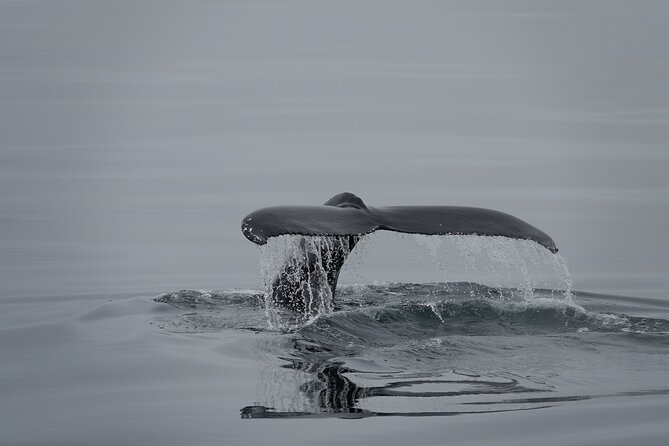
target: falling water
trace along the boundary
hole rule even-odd
[[[433,265],[439,268],[440,282],[469,281],[488,285],[499,292],[496,298],[509,299],[508,290],[514,290],[513,295],[527,301],[532,300],[536,289],[551,290],[552,295],[572,301],[572,282],[566,262],[562,257],[549,251],[531,240],[520,240],[503,237],[484,237],[464,235],[429,236],[423,235],[399,235],[400,239],[412,241],[415,248],[430,254]],[[340,236],[315,236],[286,235],[271,238],[267,244],[260,247],[260,269],[264,287],[265,310],[270,327],[274,329],[289,330],[310,322],[320,315],[332,313],[334,309],[333,289],[336,282],[339,268],[352,249],[351,238]],[[369,248],[370,243],[360,244],[353,258],[354,270],[365,261],[363,252]],[[362,240],[374,237],[366,236]]]
[[[449,239],[454,243],[464,268],[473,271],[483,272],[500,289],[505,286],[515,287],[509,280],[520,280],[516,286],[526,301],[533,299],[535,288],[549,289],[569,300],[572,299],[573,283],[565,259],[559,255],[552,253],[532,240],[521,240],[502,237],[484,237],[457,235],[443,237]],[[439,247],[443,243],[439,240]],[[557,274],[557,283],[554,282]],[[433,238],[429,236],[419,236]]]
[[[260,248],[260,269],[263,282],[266,314],[271,328],[280,329],[291,329],[313,320],[317,316],[330,313],[334,310],[333,291],[341,265],[350,252],[357,239],[347,236],[312,236],[286,235],[269,239],[268,243]],[[286,311],[286,307],[287,307],[294,311]]]

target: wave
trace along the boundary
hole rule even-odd
[[[666,302],[575,292],[569,298],[554,290],[533,290],[529,299],[526,290],[491,287],[465,282],[416,284],[396,283],[351,286],[339,288],[335,311],[305,321],[299,318],[278,331],[269,323],[262,291],[180,291],[159,295],[155,300],[185,311],[180,315],[160,318],[158,326],[172,332],[252,331],[258,335],[254,355],[260,359],[261,382],[255,404],[241,408],[242,418],[412,416],[436,416],[540,409],[585,399],[668,394],[669,390],[639,383],[663,383],[669,363],[669,306]]]
[[[666,319],[641,317],[613,311],[621,304],[621,297],[578,292],[566,298],[561,291],[541,289],[534,290],[530,299],[525,291],[511,288],[496,288],[474,283],[461,282],[416,284],[396,283],[344,286],[339,288],[334,313],[318,315],[304,322],[299,314],[292,321],[290,312],[284,312],[285,324],[277,331],[290,332],[308,332],[335,327],[345,327],[353,333],[362,330],[367,333],[367,339],[376,339],[391,332],[396,336],[426,337],[444,334],[484,335],[543,334],[571,332],[616,332],[669,334],[669,323]],[[264,293],[256,290],[230,291],[183,290],[162,294],[153,300],[190,312],[180,316],[188,324],[181,324],[188,331],[208,331],[222,329],[248,329],[263,331],[272,329],[266,318]],[[667,311],[664,302],[632,298],[625,298],[625,310],[633,312],[636,308],[648,312],[649,305],[655,302],[660,310]],[[172,328],[178,331],[179,323],[174,323]],[[597,309],[587,309],[588,304]],[[204,324],[198,326],[195,319]]]

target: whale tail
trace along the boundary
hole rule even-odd
[[[496,236],[532,240],[554,253],[558,250],[552,238],[537,228],[512,215],[489,209],[455,206],[399,206],[376,208],[366,206],[362,199],[351,193],[345,192],[332,197],[321,206],[279,206],[260,209],[246,216],[242,222],[242,232],[252,242],[261,245],[266,244],[269,238],[291,234],[320,237],[322,241],[317,246],[303,238],[297,253],[283,267],[272,284],[272,298],[276,303],[301,312],[314,310],[313,289],[306,279],[320,272],[334,296],[339,273],[348,255],[362,236],[378,230],[431,235],[463,235]]]
[[[319,237],[303,237],[298,240],[287,259],[272,282],[270,297],[274,305],[290,309],[296,312],[309,315],[332,311],[336,288],[340,272],[348,255],[360,238],[359,236],[323,236]]]

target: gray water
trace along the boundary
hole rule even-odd
[[[664,233],[669,212],[669,113],[668,3],[660,1],[487,1],[399,2],[70,1],[0,0],[0,444],[294,444],[298,443],[445,444],[667,444],[669,239]],[[315,205],[342,191],[354,192],[371,206],[428,204],[482,206],[511,213],[550,233],[568,264],[574,293],[568,301],[556,271],[533,272],[529,303],[524,278],[482,266],[473,272],[450,242],[417,242],[385,234],[374,235],[351,260],[335,312],[288,332],[268,329],[258,249],[241,236],[241,218],[259,207],[282,204]]]

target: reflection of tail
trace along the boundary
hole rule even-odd
[[[405,377],[389,375],[364,374],[379,381],[379,386],[360,386],[345,375],[353,372],[339,363],[328,363],[316,374],[317,380],[303,383],[298,387],[305,400],[312,403],[303,407],[281,410],[261,405],[246,406],[240,410],[242,418],[270,418],[325,417],[330,416],[360,418],[376,416],[448,416],[469,413],[484,413],[539,409],[563,402],[591,398],[568,396],[551,396],[552,390],[547,388],[528,387],[511,378],[474,376],[459,376],[455,373]],[[398,411],[387,410],[381,411],[361,407],[378,398],[398,399],[398,403],[390,401],[381,405],[388,407],[398,406]],[[304,371],[305,363],[296,361],[283,367]],[[526,396],[529,394],[541,395],[534,398]],[[414,404],[425,399],[425,404]],[[513,395],[521,395],[518,399]],[[402,409],[405,405],[410,407]]]
[[[342,193],[331,198],[322,206],[282,206],[259,209],[242,220],[242,232],[253,243],[265,245],[270,237],[292,234],[318,237],[309,239],[319,241],[311,243],[305,238],[300,243],[300,253],[284,265],[273,284],[272,297],[275,302],[300,312],[311,312],[315,311],[314,289],[326,285],[322,281],[326,281],[332,296],[335,292],[339,272],[348,254],[362,235],[378,230],[431,235],[463,235],[496,236],[532,240],[554,253],[558,251],[552,239],[539,229],[511,215],[488,209],[453,206],[401,206],[378,208],[370,208],[358,197],[350,193]],[[308,280],[312,277],[323,277],[323,280]]]
[[[363,411],[355,406],[360,397],[364,395],[365,389],[358,386],[342,374],[348,370],[342,368],[338,365],[331,365],[324,368],[318,375],[318,379],[323,383],[325,388],[320,391],[317,398],[319,408],[322,412],[329,413],[356,413]]]
[[[384,374],[364,373],[368,377],[379,381],[379,385],[367,387],[356,384],[345,375],[353,372],[339,364],[328,364],[317,375],[319,381],[302,384],[299,388],[307,400],[318,403],[314,407],[297,410],[281,410],[261,405],[244,406],[240,411],[242,418],[276,418],[321,417],[360,418],[380,416],[446,416],[534,410],[552,407],[569,402],[605,398],[668,395],[669,389],[658,389],[600,394],[584,395],[560,393],[548,386],[529,381],[523,384],[516,378],[505,376],[460,375],[456,372],[437,373],[432,376],[425,374],[415,374],[402,378],[401,374]],[[375,410],[373,401],[380,398],[386,401],[380,405],[384,410]]]
[[[301,384],[293,382],[299,389],[301,397],[299,402],[293,400],[294,406],[277,410],[273,407],[259,405],[247,406],[241,409],[241,418],[281,418],[305,416],[327,416],[332,415],[345,416],[349,414],[366,414],[366,411],[357,407],[358,400],[365,395],[365,389],[354,383],[344,375],[349,370],[338,363],[328,363],[316,372],[312,371],[308,376],[315,374],[317,379],[307,380]],[[298,373],[313,369],[316,364],[303,362],[297,359],[281,367],[290,369]],[[285,385],[284,381],[273,384],[280,386]]]

